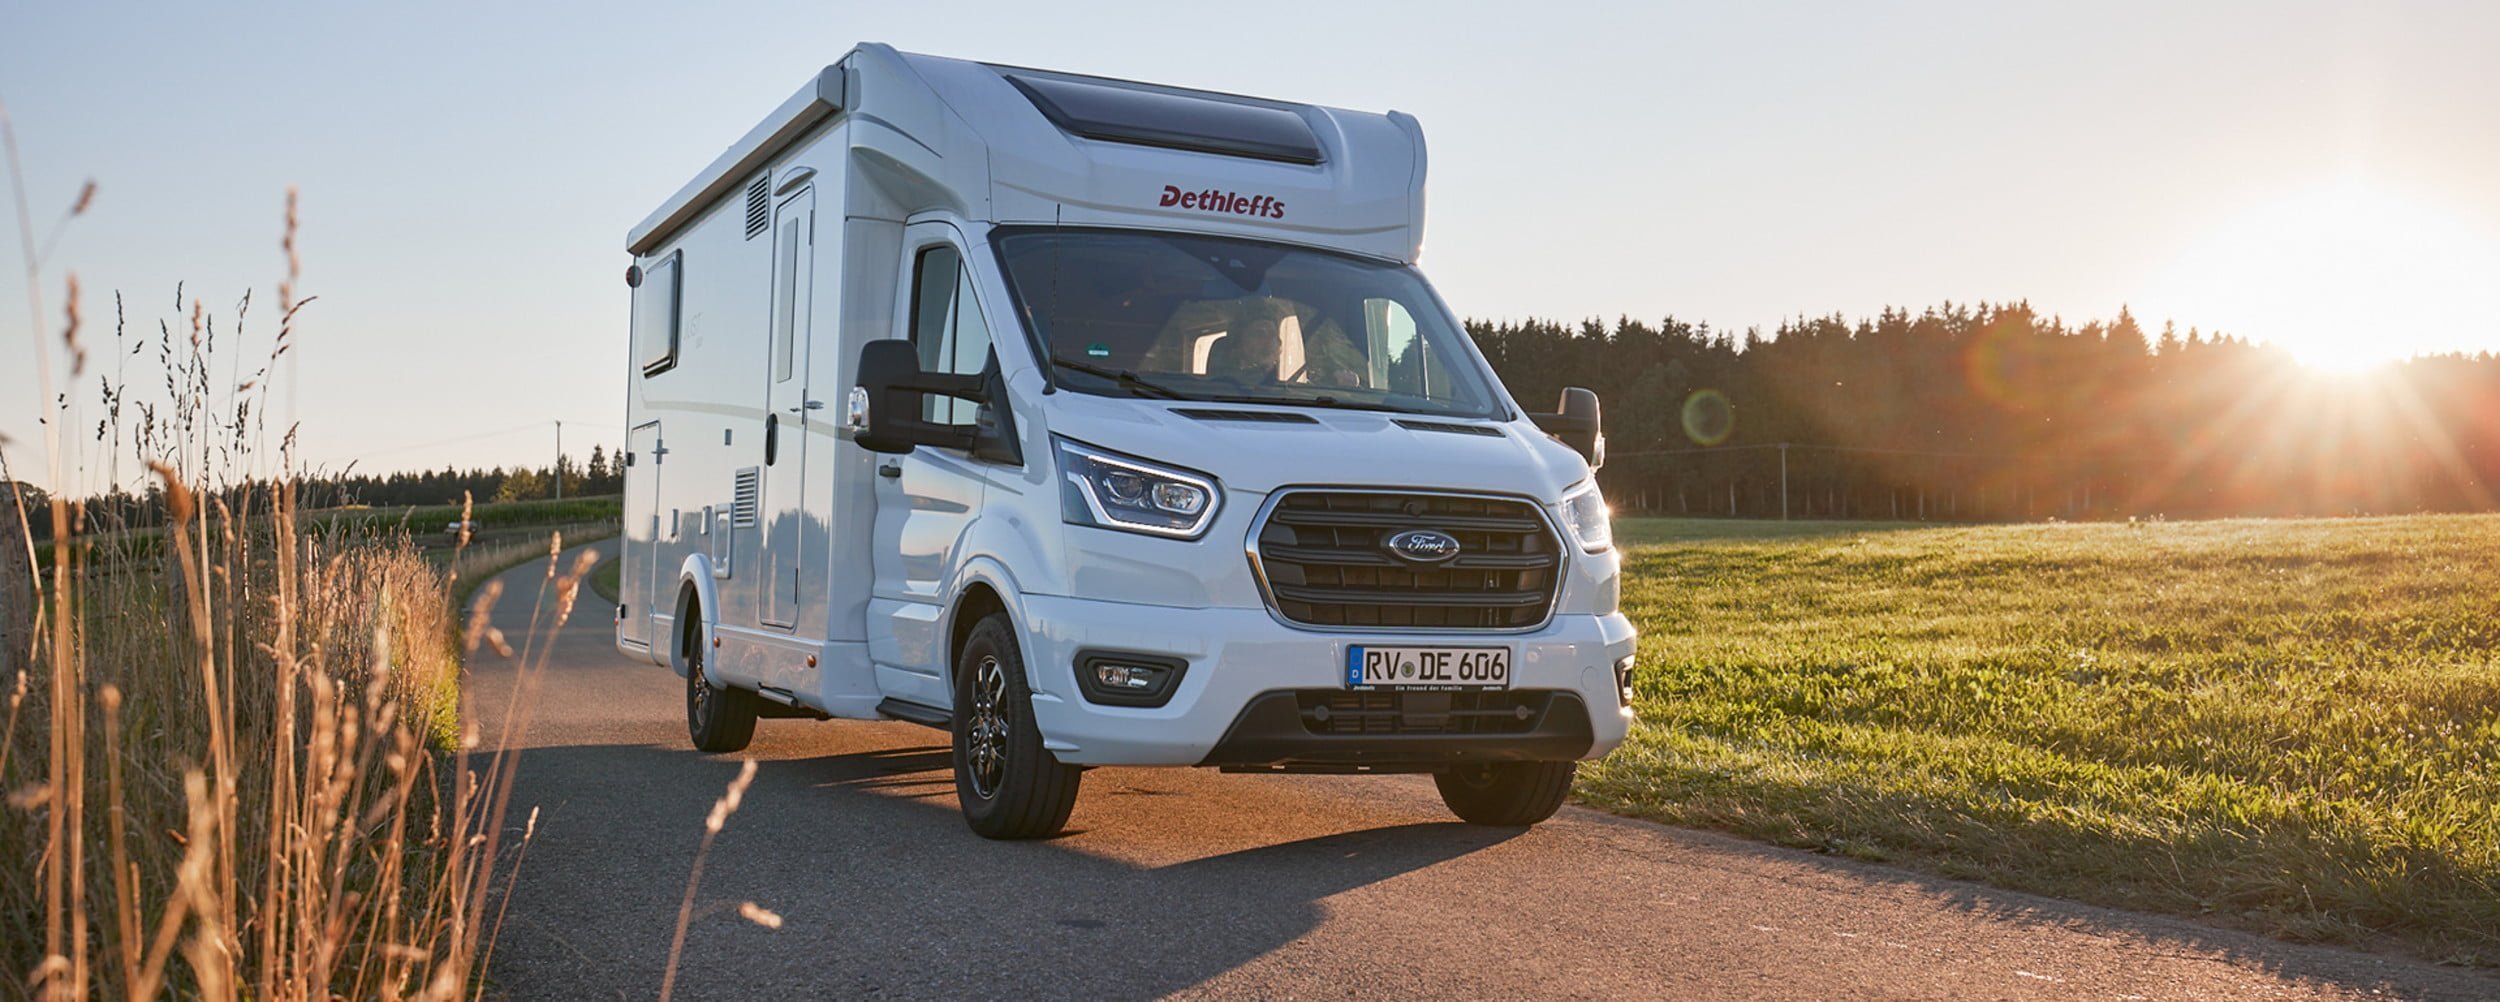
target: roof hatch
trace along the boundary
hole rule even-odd
[[[1147,88],[1116,81],[1041,74],[1030,71],[1002,71],[1002,76],[1026,96],[1052,123],[1067,132],[1090,139],[1303,164],[1318,164],[1322,158],[1318,140],[1302,117],[1293,111],[1226,95]]]

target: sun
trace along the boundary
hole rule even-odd
[[[2228,218],[2185,249],[2155,283],[2156,294],[2142,312],[2275,345],[2310,367],[2328,372],[2358,372],[2424,352],[2500,349],[2500,240],[2464,215],[2360,180],[2346,180],[2285,192]]]

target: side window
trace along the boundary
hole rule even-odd
[[[783,220],[776,238],[777,271],[772,316],[774,381],[788,381],[794,374],[794,347],[799,248],[805,213]]]
[[[632,330],[634,356],[646,377],[668,370],[676,365],[680,304],[682,250],[653,265],[645,271],[635,291]]]
[[[923,371],[958,374],[979,374],[987,365],[991,347],[989,330],[957,251],[953,247],[940,245],[923,250],[915,263],[911,334]],[[974,402],[932,395],[923,397],[923,420],[950,425],[966,425],[975,422],[979,406]]]

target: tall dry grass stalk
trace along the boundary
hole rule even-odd
[[[531,835],[503,825],[517,759],[507,751],[479,755],[481,738],[461,726],[461,634],[449,601],[450,578],[416,553],[403,532],[307,531],[295,499],[292,428],[284,432],[275,474],[260,473],[269,374],[295,338],[294,193],[288,193],[288,272],[265,365],[245,379],[238,364],[216,373],[218,325],[193,298],[187,348],[161,323],[166,399],[138,406],[135,452],[153,471],[165,518],[162,533],[138,532],[67,501],[61,432],[72,395],[50,391],[48,358],[44,407],[54,486],[50,565],[36,592],[40,627],[25,668],[0,684],[10,696],[5,730],[0,730],[0,996],[153,998],[165,994],[217,999],[452,998],[472,993],[490,928],[486,905]],[[534,628],[560,624],[586,567],[559,574],[551,553]],[[104,392],[97,440],[122,441],[122,386]],[[224,334],[228,353],[246,343],[247,296]],[[525,707],[490,748],[517,748],[528,726]],[[509,650],[481,618],[472,625],[469,644]],[[73,306],[63,341],[74,360],[82,355]]]

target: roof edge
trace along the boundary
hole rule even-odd
[[[781,152],[785,146],[823,121],[844,111],[848,103],[845,66],[845,62],[828,66],[726,150],[628,233],[627,252],[637,255],[649,253],[728,190],[737,186],[745,175]]]

